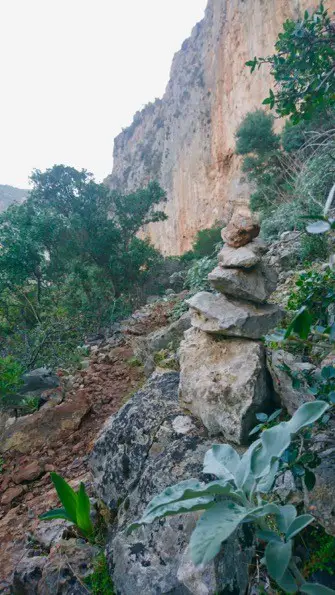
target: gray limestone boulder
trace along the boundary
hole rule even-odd
[[[46,555],[36,555],[29,557],[24,555],[17,566],[14,572],[11,592],[15,595],[35,595],[38,591],[38,585],[42,577],[43,570],[46,564],[48,559]]]
[[[96,493],[112,511],[117,511],[118,503],[123,500],[138,482],[142,474],[150,451],[157,448],[157,435],[162,426],[170,420],[175,423],[175,419],[182,415],[178,402],[177,390],[179,379],[179,375],[176,371],[162,374],[156,373],[148,381],[119,411],[106,422],[95,444],[91,457],[90,463],[93,474]]]
[[[335,437],[335,420],[333,417],[323,431],[316,434],[313,438],[313,448],[318,454],[321,460],[320,465],[313,470],[316,477],[316,484],[311,492],[304,491],[305,507],[308,512],[310,511],[320,524],[322,524],[328,534],[335,536]]]
[[[139,519],[150,500],[169,485],[193,477],[205,480],[210,478],[201,474],[205,452],[212,446],[205,429],[196,418],[184,412],[178,404],[178,391],[179,375],[173,371],[161,374],[155,373],[146,384],[105,426],[93,450],[91,465],[97,494],[113,513],[118,512],[115,521],[109,528],[107,555],[116,592],[122,595],[133,595],[139,593],[149,595],[214,595],[219,592],[244,593],[248,580],[248,567],[254,554],[253,536],[240,531],[230,538],[215,562],[200,568],[195,568],[191,562],[188,553],[188,542],[200,513],[172,516],[142,527],[130,534],[126,530],[130,524]]]
[[[42,392],[48,389],[59,387],[60,383],[59,377],[52,373],[52,371],[47,368],[40,368],[31,371],[23,375],[22,379],[24,383],[20,389],[20,393],[26,393],[34,391]]]
[[[269,350],[267,360],[268,368],[273,380],[274,389],[277,394],[281,406],[287,409],[288,413],[292,416],[303,403],[314,400],[314,397],[307,391],[307,387],[293,388],[292,378],[285,369],[287,367],[291,369],[293,373],[299,373],[306,372],[311,373],[315,370],[315,366],[310,363],[300,361],[292,354],[283,350]]]
[[[226,296],[222,294],[215,294],[207,292],[200,292],[188,300],[187,302],[191,310],[191,318],[192,326],[211,334],[235,337],[243,337],[253,339],[259,339],[265,335],[277,325],[282,318],[284,313],[277,305],[271,304],[254,304],[250,302],[243,302]]]
[[[222,435],[225,439],[238,444],[247,443],[249,431],[255,424],[255,413],[265,409],[272,397],[272,391],[268,384],[264,349],[261,343],[243,339],[220,339],[193,328],[185,333],[185,338],[180,347],[180,403],[201,420],[211,435]]]
[[[227,294],[243,300],[249,300],[258,303],[264,303],[275,289],[277,282],[277,275],[274,270],[262,264],[249,270],[245,270],[236,268],[224,268],[221,266],[216,267],[208,276],[209,281],[214,288],[221,293]]]
[[[61,540],[51,551],[43,568],[41,580],[39,580],[37,590],[33,592],[42,595],[87,595],[88,589],[84,582],[93,571],[94,562],[99,552],[99,548],[91,545],[83,540],[71,538],[73,539]]]
[[[179,346],[184,334],[184,331],[191,327],[190,315],[186,312],[179,319],[167,326],[159,329],[145,336],[134,337],[132,341],[132,346],[136,357],[143,363],[145,373],[148,377],[153,372],[156,366],[154,358],[154,354],[164,349],[169,349],[174,352]]]

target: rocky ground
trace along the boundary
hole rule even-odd
[[[88,367],[69,377],[60,371],[61,387],[48,390],[47,396],[49,404],[35,413],[21,418],[3,432],[1,443],[2,471],[0,475],[0,491],[1,509],[0,514],[1,576],[0,591],[5,593],[13,571],[23,554],[23,549],[29,535],[40,535],[42,540],[49,540],[49,525],[38,520],[38,515],[57,505],[57,497],[51,483],[49,472],[55,470],[69,481],[73,487],[84,481],[90,491],[90,475],[88,471],[88,458],[97,434],[105,422],[144,382],[143,367],[137,365],[131,345],[134,337],[140,337],[166,325],[174,302],[166,300],[143,308],[117,328],[116,333],[107,341],[102,340],[91,347],[90,359],[83,364]],[[55,522],[53,532],[62,524]]]
[[[73,376],[60,373],[61,385],[49,389],[44,395],[45,404],[38,412],[3,425],[1,441],[4,463],[1,478],[0,540],[2,547],[2,593],[17,595],[83,595],[88,592],[85,581],[99,549],[78,538],[65,521],[40,522],[37,515],[57,505],[57,498],[49,478],[49,471],[56,470],[75,487],[83,480],[108,529],[102,540],[116,594],[181,595],[212,595],[217,592],[258,594],[263,586],[270,595],[268,575],[260,575],[254,535],[248,528],[235,532],[225,543],[216,559],[204,567],[195,567],[189,559],[188,544],[199,513],[167,517],[128,534],[127,527],[138,520],[152,497],[174,483],[192,477],[203,478],[203,457],[213,442],[232,442],[241,454],[247,448],[256,413],[281,407],[292,414],[308,397],[303,389],[293,389],[291,377],[283,370],[283,363],[295,370],[316,366],[282,350],[266,349],[260,338],[279,323],[283,314],[280,306],[286,301],[295,273],[294,254],[298,247],[298,238],[295,232],[283,237],[275,249],[269,249],[253,234],[259,230],[243,221],[245,234],[238,236],[240,246],[226,245],[218,255],[219,264],[209,276],[215,292],[200,292],[187,300],[189,311],[173,321],[174,305],[187,297],[185,293],[151,303],[114,328],[107,338],[91,342],[89,358],[82,362],[83,369]],[[280,500],[293,501],[312,513],[329,534],[335,535],[334,478],[335,452],[333,434],[335,421],[331,419],[328,426],[315,437],[313,447],[319,454],[321,463],[316,471],[316,485],[307,495],[298,489],[291,472],[284,473],[283,484],[274,486]],[[277,273],[280,285],[273,294]]]

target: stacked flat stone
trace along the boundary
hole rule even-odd
[[[272,398],[272,390],[269,384],[265,361],[265,350],[260,338],[276,326],[282,317],[282,311],[275,305],[266,302],[276,286],[276,274],[264,263],[262,258],[268,248],[258,237],[259,227],[249,216],[237,215],[221,233],[225,244],[218,257],[218,265],[209,275],[209,280],[218,293],[200,292],[189,300],[192,327],[184,333],[185,338],[180,347],[180,402],[201,420],[212,436],[223,436],[226,440],[241,444],[248,442],[250,429],[255,425],[255,413],[266,409]]]
[[[237,216],[222,232],[222,237],[226,243],[218,256],[219,265],[209,274],[209,281],[218,294],[213,294],[209,292],[201,292],[197,294],[188,301],[191,310],[193,326],[208,333],[241,338],[259,339],[276,326],[282,317],[282,312],[276,305],[267,303],[268,298],[276,287],[277,277],[276,272],[263,263],[262,257],[267,250],[266,245],[257,236],[259,232],[259,226],[253,222],[251,218],[246,216]]]

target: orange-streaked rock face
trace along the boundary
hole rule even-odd
[[[110,187],[130,191],[144,185],[151,179],[157,179],[167,192],[168,199],[164,208],[168,216],[168,221],[149,225],[146,230],[155,245],[168,255],[180,254],[191,247],[193,237],[198,230],[212,225],[217,221],[224,222],[229,220],[234,212],[245,208],[248,203],[250,191],[240,172],[240,158],[234,155],[236,129],[246,113],[260,107],[272,83],[269,73],[265,68],[251,75],[244,63],[251,58],[272,53],[275,41],[285,19],[301,17],[305,9],[312,9],[318,5],[318,0],[209,0],[204,19],[194,27],[190,38],[185,41],[173,60],[170,80],[162,100],[157,100],[135,115],[133,124],[115,139],[113,173],[105,181]],[[328,0],[326,6],[335,10],[335,0]]]

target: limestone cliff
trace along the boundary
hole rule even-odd
[[[298,18],[306,8],[313,8],[319,3],[314,0],[209,0],[204,19],[195,26],[189,39],[184,42],[180,51],[174,56],[169,82],[163,97],[136,113],[132,124],[115,139],[113,172],[105,181],[111,187],[131,191],[156,177],[167,192],[168,199],[165,209],[168,216],[167,221],[149,226],[147,231],[155,244],[166,254],[179,254],[188,249],[197,230],[210,226],[217,220],[228,220],[234,210],[248,203],[249,187],[240,177],[239,158],[234,155],[234,135],[237,127],[246,113],[259,107],[272,83],[269,72],[264,69],[251,75],[244,63],[250,58],[271,53],[279,31],[287,18]],[[326,6],[335,7],[335,0],[329,0]]]

